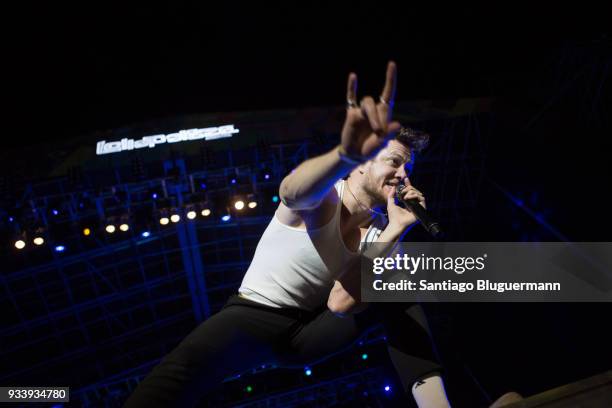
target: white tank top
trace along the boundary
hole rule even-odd
[[[356,253],[349,250],[344,243],[340,230],[340,213],[345,182],[341,179],[335,185],[339,198],[334,216],[327,224],[319,228],[306,230],[295,228],[281,223],[275,215],[264,232],[258,244],[252,261],[243,279],[239,292],[244,298],[273,307],[294,307],[311,311],[325,304],[335,279],[341,274],[342,268]],[[363,250],[365,243],[376,241],[387,221],[381,216],[377,216],[361,242],[359,250]]]

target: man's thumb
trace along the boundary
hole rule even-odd
[[[389,208],[394,205],[395,205],[395,188],[388,194],[387,199],[387,207]]]

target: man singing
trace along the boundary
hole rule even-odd
[[[367,243],[380,242],[392,246],[417,219],[410,211],[395,204],[396,187],[401,183],[408,187],[401,192],[404,199],[416,199],[425,207],[424,195],[410,184],[406,168],[413,163],[414,154],[427,144],[427,135],[402,127],[391,119],[396,83],[396,65],[391,61],[387,68],[385,85],[378,102],[368,95],[357,102],[357,76],[349,74],[347,94],[347,113],[339,145],[331,151],[303,162],[282,181],[280,188],[281,203],[259,242],[254,256],[237,294],[231,297],[222,310],[204,322],[183,340],[140,384],[126,403],[126,407],[193,406],[204,393],[219,384],[226,377],[263,364],[292,365],[310,364],[351,345],[364,331],[376,324],[382,324],[386,332],[389,355],[405,390],[413,395],[419,407],[450,407],[431,345],[427,325],[419,306],[399,303],[362,303],[360,297],[359,255]]]

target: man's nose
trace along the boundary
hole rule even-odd
[[[395,177],[399,179],[401,183],[405,185],[406,186],[411,185],[405,168],[403,166],[399,168],[398,167],[397,173],[396,171]]]

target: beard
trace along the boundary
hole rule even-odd
[[[381,187],[377,187],[372,181],[369,176],[366,179],[366,183],[362,186],[362,190],[367,194],[372,201],[373,206],[380,206],[386,204],[387,198],[384,193]]]

